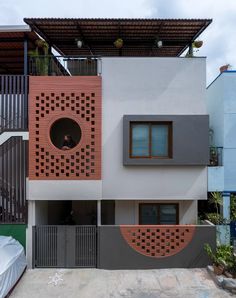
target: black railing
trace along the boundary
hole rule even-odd
[[[210,161],[209,166],[222,166],[223,164],[223,147],[218,147],[212,146],[208,149],[210,150],[209,154],[210,158]]]
[[[27,223],[27,212],[26,189],[26,179],[28,170],[28,141],[24,141],[21,137],[12,137],[0,146],[0,223]]]
[[[23,75],[0,75],[0,134],[5,131],[27,130],[28,126],[28,77]]]
[[[44,76],[95,76],[99,75],[101,71],[100,62],[100,57],[89,57],[67,56],[60,56],[48,55],[50,56],[45,56],[29,57],[29,75]]]

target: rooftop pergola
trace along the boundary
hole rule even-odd
[[[47,18],[25,18],[24,21],[36,32],[62,55],[72,55],[89,56],[93,55],[100,56],[112,56],[161,57],[178,57],[191,45],[208,26],[213,21],[210,19],[87,19]],[[124,43],[122,49],[117,49],[114,45],[114,41],[120,37]],[[83,46],[79,49],[76,43],[76,39],[83,41]],[[162,40],[162,48],[156,45],[157,40]]]
[[[35,41],[39,38],[36,33],[32,31],[30,27],[26,25],[22,26],[0,26],[0,74],[24,74],[24,60],[27,56],[27,51],[35,48]]]

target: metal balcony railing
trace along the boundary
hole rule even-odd
[[[0,134],[5,131],[9,131],[28,130],[28,77],[23,75],[0,75]]]
[[[223,147],[217,147],[211,146],[209,149],[209,155],[210,157],[209,166],[222,166],[223,164]]]
[[[59,56],[50,55],[46,56],[29,57],[29,75],[42,76],[96,76],[100,74],[101,70],[100,63],[101,61],[99,57],[91,56],[93,57],[65,56]]]

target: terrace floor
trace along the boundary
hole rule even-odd
[[[166,298],[170,297],[181,298],[221,298],[232,297],[230,294],[218,288],[213,282],[205,269],[171,269],[149,270],[118,270],[114,271],[94,269],[63,269],[59,270],[53,269],[36,269],[32,270],[27,270],[23,277],[11,295],[11,298],[37,298],[41,297],[60,298],[68,297],[73,298],[77,297],[86,298],[142,298]]]

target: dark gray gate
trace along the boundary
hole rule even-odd
[[[26,198],[26,179],[28,172],[28,141],[22,140],[22,137],[17,136],[10,138],[0,146],[0,223],[27,223],[27,206],[28,206]]]
[[[33,230],[33,238],[34,256],[33,254],[34,267],[45,267],[72,268],[76,267],[85,268],[93,268],[97,266],[97,226],[72,226],[50,225],[45,225],[43,226],[35,226]]]

